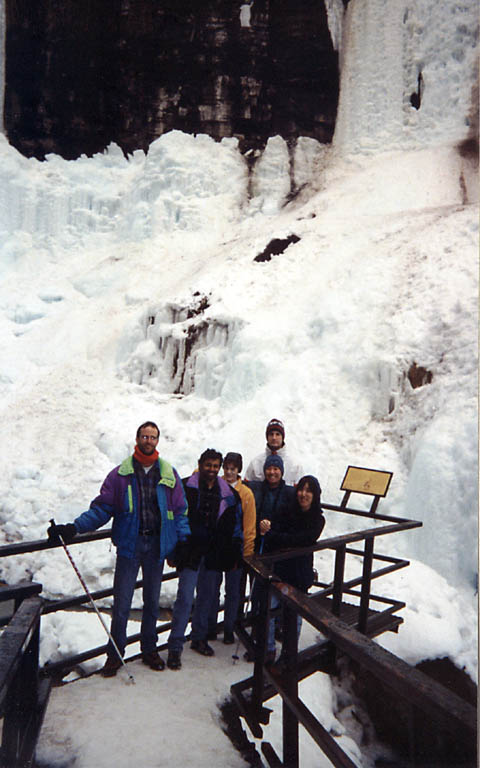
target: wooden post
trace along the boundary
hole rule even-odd
[[[374,538],[372,537],[365,540],[363,568],[362,576],[361,595],[359,616],[358,625],[358,631],[365,634],[367,630],[369,603],[370,596],[372,564],[373,560]]]
[[[298,698],[297,663],[298,649],[297,614],[291,607],[283,604],[283,653],[285,660],[283,675],[285,682],[285,689],[292,698]],[[299,734],[298,719],[295,713],[288,705],[284,698],[282,704],[283,736],[283,765],[287,768],[299,768]]]
[[[332,613],[340,618],[343,590],[346,549],[346,545],[342,544],[336,550],[334,581],[332,604]]]
[[[254,711],[257,713],[257,719],[261,722],[261,714],[263,706],[263,700],[264,678],[263,668],[267,647],[267,635],[270,616],[269,605],[270,607],[270,590],[268,582],[264,581],[262,584],[258,583],[258,590],[259,612],[255,621],[255,648],[254,677],[252,689],[252,703]]]
[[[40,711],[39,702],[38,675],[39,641],[39,624],[42,602],[38,597],[25,599],[1,636],[0,695],[4,701],[4,718],[2,734],[1,764],[5,766],[20,766],[27,768],[31,763],[38,733],[43,715]]]

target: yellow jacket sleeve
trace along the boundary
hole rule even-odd
[[[246,556],[253,554],[254,550],[254,544],[256,536],[256,513],[255,500],[252,491],[244,485],[240,480],[236,487],[241,499],[243,516],[243,533],[244,537],[243,548],[243,555]]]

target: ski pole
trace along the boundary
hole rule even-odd
[[[135,683],[133,675],[127,670],[126,665],[117,645],[105,623],[105,622],[98,609],[87,586],[68,549],[61,535],[57,534],[61,544],[78,578],[98,617],[125,670],[131,683]],[[50,523],[55,526],[56,525],[54,519],[50,519]]]

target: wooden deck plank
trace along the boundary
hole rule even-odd
[[[369,608],[368,612],[367,629],[366,636],[374,637],[386,631],[396,631],[398,627],[403,621],[402,617],[391,614],[385,611],[378,611]],[[347,625],[353,627],[357,627],[359,618],[360,606],[352,603],[342,601],[340,614],[338,617]],[[332,598],[320,595],[312,594],[308,599],[332,613]]]

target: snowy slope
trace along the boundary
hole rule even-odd
[[[154,195],[158,177],[150,172],[152,157],[143,160],[143,175],[118,156],[82,161],[84,194],[97,202],[99,227],[92,231],[64,224],[78,236],[68,245],[50,233],[13,229],[6,241],[1,301],[5,362],[2,368],[6,465],[2,528],[6,537],[43,535],[45,522],[53,515],[66,520],[86,506],[106,471],[130,449],[136,425],[148,415],[160,423],[166,453],[184,474],[191,469],[204,445],[215,444],[223,451],[236,448],[248,457],[261,449],[265,422],[275,413],[287,423],[287,445],[301,454],[306,469],[320,475],[325,500],[334,501],[347,463],[385,468],[396,472],[387,505],[392,512],[424,520],[425,532],[413,534],[407,551],[440,568],[451,580],[473,583],[477,558],[462,551],[465,527],[475,525],[476,397],[476,206],[462,205],[457,178],[464,160],[451,149],[382,155],[350,162],[332,159],[321,173],[323,189],[307,191],[275,215],[258,212],[258,198],[247,202],[242,160],[233,146],[173,133],[157,140],[153,156],[177,156],[171,175],[180,225],[169,232],[164,219],[168,189]],[[132,184],[117,188],[117,208],[126,208],[143,183],[142,209],[149,203],[151,226],[159,232],[141,240],[123,240],[121,216],[106,218],[105,171],[111,181],[132,172]],[[28,162],[34,197],[40,202],[49,195],[49,163]],[[175,354],[182,358],[188,327],[199,326],[198,340],[182,383],[174,371]],[[273,237],[285,238],[294,233],[300,240],[264,264],[253,261]],[[20,186],[25,161],[4,143],[2,149],[10,167],[6,186]],[[433,373],[432,383],[413,391],[405,375],[414,361]],[[77,184],[62,205],[73,222],[83,208],[76,207]],[[269,174],[282,167],[282,141],[270,149]],[[79,174],[78,164],[53,159],[63,177]],[[438,546],[431,546],[428,524],[438,527],[447,515]],[[380,187],[387,169],[394,167],[394,192]],[[193,321],[181,315],[182,308],[199,306]],[[196,182],[185,147],[196,154]],[[25,205],[23,214],[33,222],[41,214]],[[441,163],[441,185],[429,171]],[[190,196],[191,188],[201,187],[207,197]],[[91,184],[99,165],[100,187]],[[208,166],[219,171],[203,179]],[[206,209],[210,220],[198,228]]]

